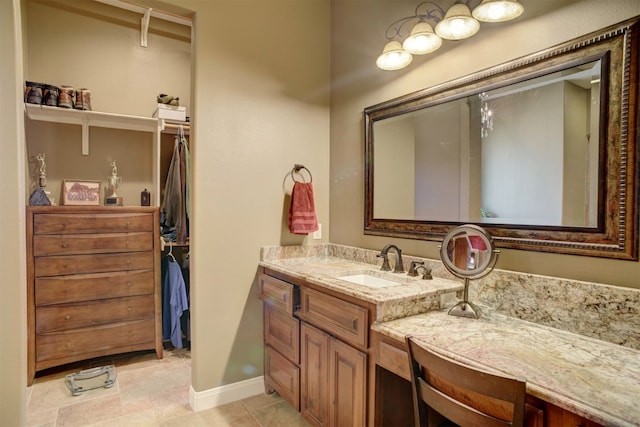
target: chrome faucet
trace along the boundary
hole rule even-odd
[[[383,262],[381,270],[385,271],[389,271],[391,270],[388,259],[388,252],[390,249],[394,249],[396,254],[396,259],[394,267],[394,273],[404,273],[403,263],[401,251],[396,245],[390,244],[386,244],[383,248],[380,254],[376,256],[383,258]]]

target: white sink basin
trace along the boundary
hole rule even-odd
[[[338,279],[350,282],[356,284],[364,286],[375,288],[380,288],[400,285],[401,283],[370,275],[366,274],[356,274],[354,275],[344,276],[338,277]]]

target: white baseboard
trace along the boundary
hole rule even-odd
[[[262,376],[218,387],[200,392],[197,392],[190,386],[190,403],[192,410],[196,412],[212,408],[243,399],[249,397],[260,394],[265,392],[264,383],[264,377]]]

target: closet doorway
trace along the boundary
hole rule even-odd
[[[151,206],[163,206],[165,187],[177,140],[181,151],[192,144],[188,119],[191,109],[191,13],[171,4],[144,1],[145,5],[153,4],[152,10],[133,1],[109,0],[27,0],[23,3],[24,43],[24,77],[26,81],[58,87],[82,88],[90,93],[90,110],[131,123],[146,122],[157,115],[158,104],[166,101],[169,107],[185,107],[185,117],[174,117],[159,121],[157,130],[98,125],[93,126],[69,124],[64,118],[58,122],[24,119],[29,167],[28,193],[38,186],[39,154],[45,154],[47,184],[46,188],[53,203],[60,205],[64,180],[97,181],[101,186],[101,205],[105,198],[113,163],[117,162],[117,174],[123,179],[117,191],[125,206],[142,206],[148,200]],[[188,267],[189,244],[187,211],[180,239],[168,243],[162,250],[162,259],[172,258],[179,262],[185,285],[186,302],[190,298]],[[190,349],[190,330],[189,313],[187,308],[179,321],[183,348]],[[175,347],[169,335],[164,344],[168,350]],[[82,114],[77,109],[71,108],[62,115]],[[183,181],[189,176],[189,171],[185,169]],[[62,107],[48,105],[53,109]]]

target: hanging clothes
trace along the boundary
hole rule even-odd
[[[189,207],[190,191],[190,157],[188,143],[181,126],[174,140],[174,149],[165,184],[164,198],[161,209],[162,215],[163,236],[167,240],[179,243],[186,243],[189,235],[189,215],[190,211]]]
[[[170,339],[175,348],[182,348],[183,344],[182,339],[183,333],[181,325],[182,314],[190,308],[186,291],[186,286],[180,264],[174,260],[170,260],[164,259],[166,268],[164,274],[162,294],[163,312],[162,316],[163,326],[163,339]]]

